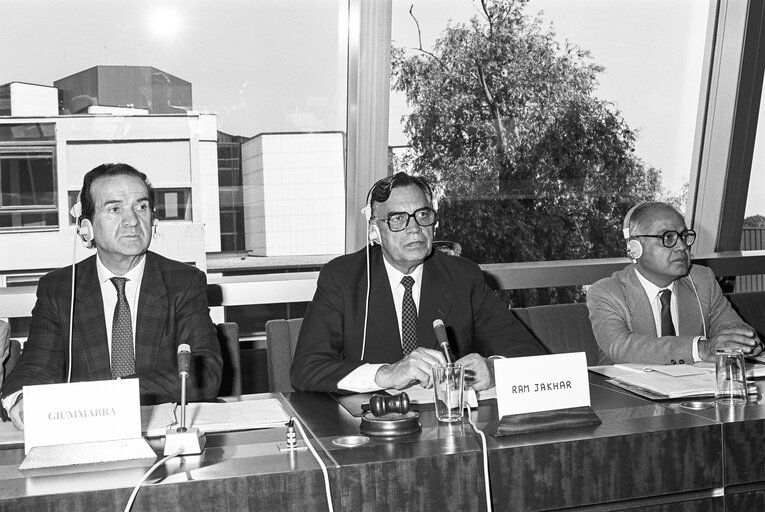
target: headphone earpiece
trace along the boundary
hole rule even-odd
[[[630,259],[635,260],[639,259],[642,255],[643,251],[642,245],[640,241],[636,239],[632,239],[627,242],[627,255]]]
[[[375,224],[370,224],[368,228],[368,241],[372,244],[376,243],[382,245],[381,236],[379,228]]]
[[[78,199],[77,201],[72,207],[70,210],[70,215],[74,218],[77,223],[82,214],[82,208],[78,195]]]
[[[368,223],[371,219],[371,216],[372,212],[371,207],[368,203],[364,208],[361,209],[361,213],[364,214],[365,218]]]

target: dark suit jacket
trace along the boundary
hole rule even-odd
[[[320,273],[316,292],[303,320],[291,370],[291,379],[294,389],[315,391],[337,391],[337,383],[363,363],[392,363],[404,358],[393,297],[380,247],[370,247],[371,282],[365,358],[361,361],[367,286],[365,250],[339,257],[324,265]],[[455,359],[474,352],[486,357],[492,355],[515,356],[540,355],[545,353],[543,348],[487,285],[479,267],[466,259],[435,251],[424,263],[422,285],[418,310],[418,347],[438,348],[432,324],[435,318],[443,319]]]
[[[637,277],[635,266],[631,264],[607,278],[602,279],[591,286],[587,294],[587,304],[596,341],[608,357],[615,363],[637,363],[656,364],[693,363],[692,350],[692,341],[695,337],[705,335],[710,339],[726,327],[745,324],[724,296],[711,269],[694,264],[688,276],[677,279],[673,284],[678,306],[678,335],[661,337],[657,331],[650,300]]]
[[[136,375],[140,380],[141,404],[152,404],[180,400],[180,380],[177,369],[177,346],[185,342],[191,346],[192,362],[190,375],[187,381],[187,396],[189,400],[211,399],[217,395],[221,382],[222,360],[214,326],[209,316],[205,274],[194,267],[148,252],[138,302],[135,348]],[[8,377],[2,391],[3,398],[27,385],[67,382],[68,340],[72,266],[50,272],[40,279],[28,337],[19,361]],[[111,379],[111,373],[103,304],[94,255],[76,265],[76,284],[72,341],[72,382]]]

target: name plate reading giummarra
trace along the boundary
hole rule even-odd
[[[498,410],[500,416],[546,411],[586,406],[590,406],[589,384],[587,371],[586,354],[582,352],[500,359],[494,360],[494,365]]]
[[[29,453],[32,447],[140,438],[141,432],[139,389],[138,379],[122,379],[76,383],[25,386],[23,391],[24,407],[24,429],[25,453]]]

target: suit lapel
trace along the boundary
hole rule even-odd
[[[398,320],[388,275],[383,262],[382,250],[378,248],[370,248],[370,291],[366,350],[366,354],[374,358],[376,353],[376,360],[385,360],[392,362],[400,360],[403,356]],[[366,278],[359,283],[359,300],[366,301]],[[360,319],[362,324],[360,329],[363,330],[363,315]]]
[[[687,277],[676,280],[674,288],[677,295],[678,311],[678,319],[679,335],[698,335],[703,332],[700,308],[700,300],[690,285]]]
[[[73,363],[72,375],[86,375],[93,376],[88,380],[103,380],[111,378],[110,360],[102,296],[96,268],[96,257],[92,256],[77,265],[77,280],[74,311],[72,359]],[[76,366],[83,364],[87,367],[80,372]],[[69,327],[63,325],[61,329]]]
[[[418,313],[418,345],[427,348],[438,348],[432,322],[436,319],[448,319],[451,307],[454,302],[447,278],[443,275],[441,267],[435,254],[425,260],[424,266]]]
[[[166,295],[167,291],[156,257],[150,252],[146,253],[146,262],[139,295],[137,318],[135,347],[136,357],[136,372],[142,372],[154,368],[159,355],[159,342],[164,331],[168,315]]]
[[[657,332],[656,325],[650,301],[636,274],[634,264],[628,271],[626,276],[625,285],[626,289],[625,298],[632,322],[632,330],[637,333],[646,335],[652,334],[658,337],[660,333]]]

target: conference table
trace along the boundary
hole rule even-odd
[[[686,409],[680,401],[652,401],[610,384],[603,375],[589,374],[591,403],[602,424],[486,438],[493,510],[529,511],[562,509],[603,510],[765,510],[765,456],[761,447],[765,432],[765,404],[754,399],[744,406],[717,406],[700,410]],[[227,400],[278,399],[287,414],[303,424],[308,439],[327,468],[334,510],[360,511],[415,510],[487,510],[481,441],[466,420],[456,424],[438,424],[431,408],[423,406],[419,412],[422,431],[390,438],[371,437],[368,443],[349,447],[337,443],[359,435],[360,419],[355,408],[369,396],[337,397],[326,393],[297,393],[248,395]],[[138,493],[132,510],[329,510],[322,469],[309,450],[284,450],[286,427],[209,434],[203,454],[173,458],[152,472]],[[24,457],[23,445],[0,448],[0,510],[27,511],[52,510],[81,511],[123,510],[134,487],[151,464],[117,469],[104,469],[95,465],[31,476],[17,469]],[[481,430],[492,431],[497,421],[496,403],[490,399],[473,411],[474,421]],[[162,437],[149,440],[161,458]],[[760,383],[760,401],[765,383]]]

